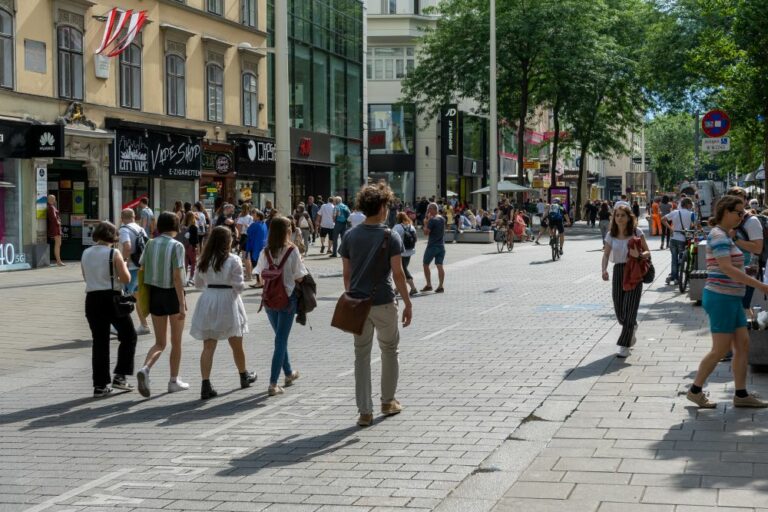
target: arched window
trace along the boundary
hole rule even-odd
[[[223,122],[223,82],[224,74],[223,69],[220,65],[213,63],[209,63],[206,68],[207,98],[207,120],[215,122]]]
[[[247,72],[243,74],[242,87],[243,122],[243,126],[258,126],[258,83],[257,76],[253,73]]]
[[[0,87],[12,88],[14,81],[14,58],[13,21],[13,17],[10,13],[0,8]]]
[[[185,85],[185,60],[180,56],[176,54],[167,54],[166,59],[166,105],[168,115],[185,117],[186,90]]]
[[[142,50],[139,44],[134,42],[127,47],[119,56],[120,68],[120,90],[121,106],[126,108],[137,109],[141,109],[141,72]]]
[[[58,83],[59,97],[67,99],[78,100],[83,100],[83,36],[81,31],[71,26],[60,26],[57,31],[58,39]]]

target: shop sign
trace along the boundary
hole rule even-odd
[[[64,155],[64,126],[57,124],[49,124],[33,125],[28,123],[4,121],[0,123],[0,158],[60,157]]]
[[[24,253],[17,250],[15,246],[11,243],[0,244],[0,271],[4,270],[25,269],[31,268],[29,264],[26,262],[26,258]]]
[[[381,150],[386,149],[386,131],[382,130],[369,131],[369,145],[368,143],[369,150]]]
[[[459,116],[458,105],[454,104],[450,104],[442,106],[441,113],[441,142],[443,155],[458,155],[459,139]]]
[[[200,143],[188,137],[154,132],[145,132],[125,130],[119,130],[116,137],[117,153],[116,157],[115,174],[127,176],[144,176],[199,179],[202,160],[202,152]]]
[[[222,175],[228,174],[234,170],[233,161],[233,153],[230,151],[212,149],[216,146],[203,146],[202,165],[203,170],[210,170]]]
[[[536,161],[524,161],[523,165],[524,169],[532,169],[539,170],[541,166],[540,162]]]
[[[253,139],[248,141],[246,145],[247,157],[251,162],[260,163],[272,163],[276,162],[276,150],[274,141],[265,139]]]
[[[36,218],[44,221],[47,217],[47,195],[48,191],[47,174],[47,167],[38,167],[36,170]]]
[[[312,139],[308,137],[304,137],[300,139],[299,144],[298,154],[302,157],[307,158],[311,155],[312,147]]]

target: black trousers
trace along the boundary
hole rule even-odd
[[[407,280],[413,280],[412,276],[409,271],[408,268],[411,258],[410,256],[406,257],[401,257],[402,265],[406,279]]]
[[[112,297],[120,293],[110,290],[88,292],[86,296],[85,307],[86,318],[92,333],[93,342],[92,353],[92,374],[94,387],[102,387],[108,385],[111,381],[110,366],[110,326],[114,325],[118,333],[119,344],[117,362],[113,373],[123,375],[132,375],[134,371],[134,360],[137,338],[131,315],[119,318],[114,315],[112,304]]]
[[[642,291],[643,282],[641,282],[633,289],[629,291],[624,291],[623,286],[623,277],[625,264],[615,264],[613,268],[612,293],[614,308],[618,323],[622,326],[622,331],[616,345],[627,347],[631,346],[631,342],[637,323],[637,317]]]
[[[346,222],[342,223],[337,221],[333,229],[331,242],[329,244],[331,247],[333,256],[336,256],[337,254],[339,242],[345,233],[347,228]]]

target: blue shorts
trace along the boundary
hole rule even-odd
[[[138,289],[138,269],[129,269],[129,271],[131,278],[130,282],[124,285],[124,292],[127,294],[134,294]]]
[[[705,288],[703,293],[702,304],[709,318],[711,333],[734,333],[737,329],[747,327],[746,317],[742,303],[742,297],[723,294],[711,291]]]
[[[423,264],[428,265],[434,260],[436,265],[443,265],[444,260],[445,256],[445,246],[428,246],[425,251],[423,257]]]

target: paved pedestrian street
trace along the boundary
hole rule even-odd
[[[260,294],[250,289],[244,295],[251,325],[246,341],[249,368],[260,375],[254,387],[241,391],[227,343],[219,343],[211,380],[221,395],[205,402],[200,400],[199,359],[201,344],[185,335],[181,376],[192,385],[189,391],[166,395],[167,353],[152,371],[153,396],[148,401],[135,392],[98,400],[91,398],[89,331],[83,315],[84,294],[78,265],[0,275],[0,291],[4,297],[0,315],[0,511],[53,512],[179,510],[256,511],[505,511],[649,512],[768,511],[768,411],[732,409],[729,365],[721,363],[707,388],[720,404],[716,410],[698,411],[682,396],[710,339],[704,312],[663,282],[669,268],[669,252],[653,250],[658,280],[645,288],[641,306],[637,346],[626,362],[614,358],[617,330],[608,284],[600,280],[600,234],[583,226],[569,231],[563,259],[552,263],[547,245],[517,244],[512,253],[497,254],[494,245],[448,244],[446,294],[425,294],[414,298],[414,325],[401,331],[399,398],[405,410],[364,430],[355,425],[352,338],[328,326],[341,287],[340,261],[310,255],[306,263],[318,279],[319,305],[306,327],[295,325],[288,345],[293,364],[303,376],[280,397],[266,397],[267,378],[273,339],[264,314],[257,314]],[[768,392],[768,377],[750,374],[750,389]],[[152,341],[152,336],[141,336],[135,359],[139,365]],[[419,285],[424,285],[418,263],[424,247],[420,240],[412,269]],[[378,390],[378,356],[374,348],[373,390]],[[197,293],[189,291],[191,315]]]

